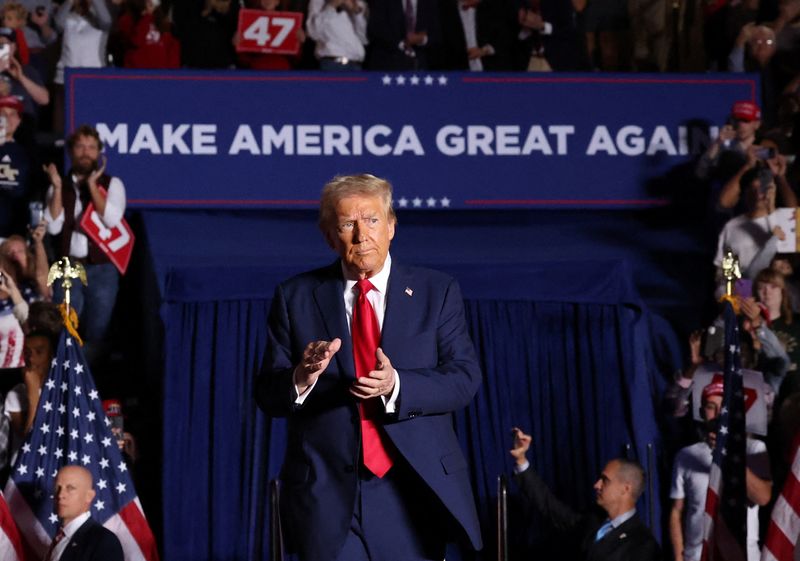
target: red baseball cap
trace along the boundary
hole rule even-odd
[[[12,95],[0,97],[0,107],[9,107],[16,110],[18,114],[23,114],[23,104],[20,98]]]
[[[761,119],[761,111],[759,106],[755,102],[749,101],[738,101],[733,104],[731,112],[732,117],[738,120],[745,121],[755,121]]]
[[[702,400],[704,401],[713,396],[724,396],[724,389],[723,378],[721,374],[714,374],[711,382],[703,388],[702,393]]]

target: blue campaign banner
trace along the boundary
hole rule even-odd
[[[389,179],[395,187],[396,205],[409,208],[629,207],[666,205],[669,194],[650,192],[650,184],[676,167],[697,158],[725,120],[734,100],[757,100],[758,78],[750,75],[626,75],[415,73],[401,74],[365,73],[338,75],[322,73],[175,72],[80,69],[67,74],[67,125],[70,130],[85,122],[97,127],[107,148],[109,171],[125,180],[131,207],[315,207],[322,185],[336,174],[369,172]]]

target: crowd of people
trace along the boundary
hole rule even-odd
[[[7,469],[33,421],[40,388],[44,383],[62,323],[63,290],[47,285],[49,266],[63,256],[84,266],[90,284],[75,283],[72,296],[90,365],[97,368],[108,356],[108,330],[119,287],[119,272],[78,225],[91,204],[104,227],[115,228],[123,219],[127,203],[123,180],[107,174],[100,136],[90,127],[80,127],[66,141],[72,167],[64,172],[47,150],[47,138],[61,138],[64,131],[64,68],[91,67],[352,71],[458,70],[463,71],[649,71],[758,72],[761,103],[738,101],[694,169],[698,179],[709,182],[720,232],[714,264],[720,267],[718,298],[725,288],[721,268],[728,249],[736,255],[743,277],[736,285],[736,302],[741,314],[744,366],[762,374],[770,420],[768,435],[748,439],[747,491],[750,502],[748,559],[759,557],[759,508],[767,513],[787,470],[785,452],[800,415],[800,278],[795,249],[787,249],[789,233],[778,207],[798,208],[800,133],[800,0],[723,0],[694,4],[604,0],[210,0],[185,2],[146,0],[6,0],[0,10],[0,368],[17,374],[1,379],[0,469]],[[675,453],[669,533],[676,561],[698,561],[701,552],[697,518],[702,515],[723,390],[715,380],[694,389],[696,373],[720,371],[718,322],[690,336],[690,364],[676,376],[667,396],[670,416],[686,420],[687,428]],[[296,55],[239,53],[238,13],[241,8],[302,12],[304,24],[296,33],[301,49]],[[603,504],[615,529],[632,527],[630,508],[641,492],[641,468],[620,459],[609,462],[600,480],[626,487],[624,504]],[[514,450],[520,485],[532,498],[546,493],[524,458],[531,438],[518,430]],[[642,540],[630,559],[657,558],[653,541],[636,526]],[[119,444],[135,459],[133,437],[120,430]],[[564,524],[582,521],[576,514],[559,509]],[[700,395],[700,412],[691,398],[693,389]]]

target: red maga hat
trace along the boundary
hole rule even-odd
[[[745,121],[753,121],[761,119],[761,111],[759,106],[755,102],[749,101],[738,101],[733,104],[731,112],[732,117],[738,120]]]

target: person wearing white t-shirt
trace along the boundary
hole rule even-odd
[[[675,458],[670,496],[673,502],[670,514],[670,535],[675,561],[699,561],[702,554],[705,505],[716,435],[715,422],[719,417],[723,396],[723,385],[720,377],[716,377],[702,390],[701,413],[705,421],[704,427],[705,437],[703,441],[681,449]],[[747,438],[746,490],[750,504],[747,514],[747,561],[760,561],[758,507],[766,505],[771,497],[772,485],[766,447],[762,441]]]
[[[741,183],[745,198],[745,213],[737,216],[727,222],[719,235],[714,263],[719,269],[722,265],[723,256],[728,247],[738,257],[740,270],[745,278],[752,279],[761,270],[768,267],[771,260],[777,252],[777,244],[779,240],[784,240],[786,235],[777,223],[775,212],[775,199],[776,187],[773,175],[767,167],[755,167],[743,175]]]

